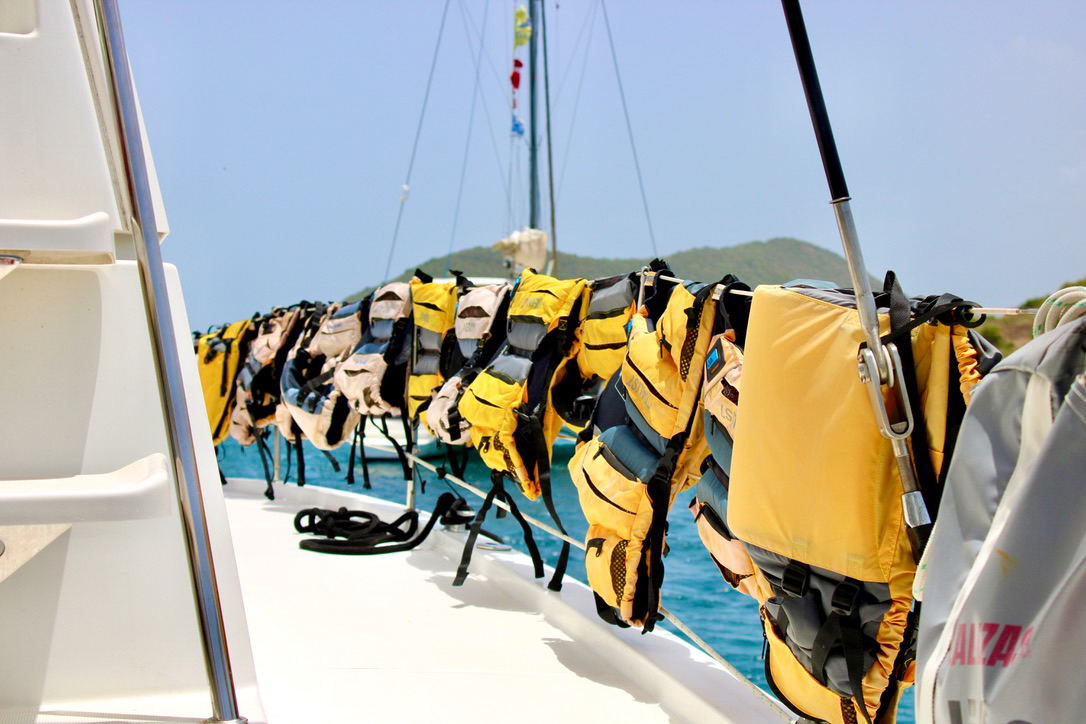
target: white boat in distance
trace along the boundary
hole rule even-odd
[[[0,281],[0,339],[4,339],[0,432],[0,722],[168,722],[555,721],[776,721],[789,718],[780,705],[699,651],[663,631],[650,636],[618,631],[598,621],[589,590],[571,580],[559,596],[532,579],[526,558],[513,552],[478,550],[467,585],[450,587],[464,533],[439,530],[411,553],[366,558],[316,555],[299,549],[291,523],[297,510],[309,507],[366,509],[390,518],[402,509],[375,499],[312,487],[286,487],[273,503],[262,498],[263,483],[232,481],[224,495],[207,426],[178,272],[161,261],[156,244],[169,231],[149,149],[146,145],[114,0],[44,0],[6,4],[0,15],[0,137],[20,140],[0,150],[0,249],[7,273]]]

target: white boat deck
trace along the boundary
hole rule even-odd
[[[475,551],[471,576],[462,588],[451,586],[464,535],[436,529],[425,543],[411,552],[372,556],[337,556],[301,550],[292,524],[295,513],[303,507],[370,509],[390,521],[400,510],[377,499],[311,487],[278,486],[274,503],[262,498],[263,482],[233,481],[224,488],[256,665],[257,679],[268,722],[430,721],[471,722],[690,721],[781,721],[785,716],[709,658],[663,630],[646,637],[631,631],[620,632],[597,620],[588,588],[568,578],[560,596],[532,578],[528,558],[515,552]]]

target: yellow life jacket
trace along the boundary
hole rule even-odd
[[[702,475],[697,484],[695,497],[691,499],[689,507],[694,516],[700,539],[726,582],[741,593],[755,596],[757,591],[753,564],[742,542],[736,538],[727,526],[726,520],[732,449],[737,428],[744,359],[743,351],[750,303],[749,297],[729,294],[735,288],[749,292],[749,286],[736,284],[730,286],[721,296],[709,351],[705,359],[703,395],[705,434],[710,453],[701,464]]]
[[[412,418],[421,417],[431,402],[434,394],[444,381],[439,368],[442,343],[454,324],[459,285],[455,281],[440,283],[422,280],[417,276],[411,282],[412,311],[414,322],[414,333],[415,347],[408,384],[407,414]]]
[[[213,441],[216,446],[228,436],[230,418],[236,403],[236,380],[239,369],[248,352],[249,344],[253,336],[252,319],[246,319],[231,324],[199,337],[195,344],[198,368]]]
[[[590,281],[589,286],[590,295],[585,315],[578,329],[580,344],[576,359],[582,377],[586,379],[599,378],[607,380],[619,369],[625,356],[627,339],[627,328],[636,303],[636,274],[626,274]]]
[[[560,280],[526,269],[522,273],[509,306],[507,328],[507,347],[467,388],[458,404],[459,413],[471,426],[471,438],[488,468],[510,476],[530,501],[541,496],[541,470],[549,470],[551,448],[562,423],[550,402],[551,387],[562,379],[562,366],[575,354],[573,331],[586,287],[584,279]]]
[[[472,287],[462,292],[457,301],[453,333],[456,345],[449,345],[449,354],[443,354],[441,362],[446,379],[425,412],[427,425],[441,441],[453,445],[471,445],[470,427],[459,413],[458,404],[464,390],[500,350],[505,341],[508,305],[510,300],[511,284],[502,283]]]
[[[864,339],[851,291],[765,286],[754,291],[742,368],[741,423],[735,429],[726,512],[726,528],[743,542],[753,564],[754,596],[761,604],[761,617],[768,644],[767,677],[780,698],[800,715],[829,722],[893,721],[898,699],[911,681],[915,628],[912,587],[918,555],[906,533],[902,502],[902,484],[889,441],[879,434],[867,388],[857,374],[857,356]],[[881,333],[901,350],[905,375],[916,423],[911,442],[917,473],[933,519],[937,508],[940,475],[969,392],[979,378],[976,355],[966,329],[952,322],[959,300],[912,310],[888,277],[887,295],[880,302],[892,311],[879,317]],[[951,324],[920,321],[933,315]]]
[[[506,347],[465,389],[457,405],[459,414],[470,426],[471,439],[485,464],[492,470],[492,488],[470,532],[453,585],[461,585],[466,578],[472,549],[485,513],[495,498],[504,500],[521,522],[538,577],[544,573],[528,527],[504,488],[504,477],[512,478],[530,501],[541,497],[558,529],[565,532],[550,493],[550,470],[552,447],[563,422],[553,403],[553,389],[563,381],[577,350],[577,339],[574,333],[586,295],[585,279],[560,280],[525,269],[520,275],[508,307]],[[562,545],[549,588],[559,591],[570,551],[568,542]]]
[[[638,625],[648,632],[658,619],[660,588],[663,581],[667,513],[676,495],[695,483],[707,448],[700,413],[701,370],[708,347],[715,303],[710,296],[715,285],[691,284],[673,287],[655,327],[643,313],[631,317],[629,339],[624,361],[595,408],[592,430],[600,434],[580,444],[568,467],[578,491],[579,501],[589,525],[586,537],[586,571],[602,619],[618,625]],[[603,417],[625,421],[607,427]],[[614,415],[613,406],[624,407],[624,414]]]

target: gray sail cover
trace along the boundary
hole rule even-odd
[[[967,724],[1019,722],[1069,722],[1086,720],[1086,689],[1082,678],[1086,665],[1086,452],[1086,318],[1038,337],[998,365],[978,387],[962,425],[934,533],[927,552],[928,568],[920,623],[916,691],[917,720]]]

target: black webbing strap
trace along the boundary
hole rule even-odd
[[[524,540],[532,561],[535,578],[541,578],[544,574],[542,559],[531,532],[531,528],[516,505],[513,499],[504,488],[504,474],[498,471],[491,471],[492,486],[471,524],[466,542],[453,584],[459,587],[466,580],[471,557],[485,517],[495,500],[501,500],[509,506],[510,512],[521,526],[524,536]]]
[[[330,451],[324,450],[319,450],[326,458],[329,462],[335,473],[341,473],[341,468],[339,463]]]
[[[652,632],[659,617],[660,591],[664,578],[663,551],[667,524],[666,520],[670,495],[671,479],[678,456],[683,446],[689,427],[668,441],[664,455],[646,486],[646,491],[652,506],[652,513],[649,530],[645,538],[644,545],[647,556],[647,571],[649,578],[648,584],[645,588],[646,598],[643,633]]]
[[[403,471],[404,480],[410,480],[410,465],[406,456],[404,448],[399,442],[392,437],[388,429],[387,420],[387,413],[379,418],[380,422],[379,430],[382,434],[393,446],[397,455]]]
[[[468,576],[468,568],[476,541],[484,519],[500,490],[504,491],[502,475],[494,471],[492,475],[492,485],[473,521],[469,529],[469,533],[452,586],[462,586]]]
[[[466,447],[461,448],[461,454],[457,455],[452,445],[445,444],[446,459],[452,474],[458,478],[463,479],[465,474],[470,454],[470,450]],[[442,479],[445,475],[439,475]]]
[[[955,301],[960,302],[960,298],[943,295],[949,299],[945,304],[933,304],[924,316],[910,322],[911,308],[893,271],[887,271],[883,288],[890,294],[890,310],[891,332],[882,342],[895,342],[902,364],[905,388],[907,392],[914,423],[910,439],[917,482],[931,519],[935,519],[940,497],[938,482],[931,459],[930,446],[916,373],[910,332],[918,320],[932,319],[953,308]],[[918,537],[922,548],[914,553],[917,557],[921,555],[930,533],[930,526],[921,526],[927,530],[917,530]]]
[[[272,472],[267,461],[271,458],[271,454],[267,447],[263,434],[255,428],[250,428],[250,432],[255,438],[265,476],[266,484],[266,488],[264,494],[268,500],[275,500],[274,492],[272,484]]]
[[[826,686],[825,665],[831,649],[839,642],[845,660],[850,689],[856,705],[868,724],[873,723],[866,706],[862,684],[865,673],[863,637],[859,612],[862,584],[853,579],[845,578],[834,590],[831,601],[831,611],[817,634],[813,645],[811,673],[822,685]]]
[[[663,455],[647,485],[646,491],[653,509],[650,525],[645,541],[648,557],[649,584],[646,591],[646,609],[644,619],[643,634],[652,631],[659,616],[660,591],[664,577],[663,559],[667,525],[666,519],[670,502],[671,480],[679,456],[692,429],[700,405],[694,404],[691,410],[684,429],[669,439]],[[713,285],[708,285],[695,294],[693,306],[687,310],[686,333],[681,353],[680,372],[684,382],[690,370],[690,365],[696,346],[705,305],[713,291]],[[703,368],[696,371],[698,377],[696,399],[700,398],[703,379]],[[686,374],[682,373],[682,363],[686,364]]]
[[[370,477],[369,473],[367,457],[364,449],[364,434],[367,416],[362,415],[355,430],[351,445],[348,465],[347,480],[347,485],[353,485],[355,481],[354,472],[356,457],[356,449],[361,458],[363,473],[363,489],[371,489]]]
[[[306,484],[305,475],[305,466],[302,435],[295,433],[295,441],[294,445],[297,459],[297,484],[300,488]]]
[[[323,386],[333,379],[335,368],[332,368],[306,382],[306,383],[299,387],[297,399],[299,405],[308,399],[308,397],[317,392]]]
[[[597,593],[593,592],[597,613],[602,620],[609,624],[617,626],[621,628],[628,628],[631,626],[620,618],[615,608],[611,606]]]
[[[220,383],[220,396],[225,396],[227,392],[229,360],[229,355],[234,339],[221,339],[224,347],[222,365],[222,371]]]
[[[536,445],[537,466],[542,499],[548,512],[559,531],[563,534],[567,534],[556,509],[553,500],[549,460],[549,450],[543,433],[541,420],[535,415],[528,418],[530,434]],[[548,589],[554,591],[561,591],[562,582],[568,563],[570,551],[570,545],[569,541],[563,541],[552,578],[548,584]]]

